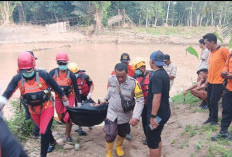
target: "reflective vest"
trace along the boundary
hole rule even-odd
[[[69,95],[73,90],[72,82],[70,78],[70,71],[67,71],[67,73],[59,73],[58,68],[57,70],[56,68],[55,73],[53,77],[54,79],[60,87],[66,96],[70,96]],[[57,98],[57,95],[56,96]]]
[[[78,77],[77,78],[77,83],[80,94],[84,96],[87,96],[89,92],[90,88],[86,81],[85,77],[84,76],[85,74],[81,72],[80,72]]]
[[[34,106],[43,105],[43,103],[49,100],[51,96],[51,92],[46,83],[39,75],[39,72],[36,71],[36,77],[31,80],[27,80],[26,82],[25,78],[22,77],[21,82],[20,80],[19,88],[21,92],[22,98],[23,98],[25,103],[31,106]]]
[[[148,88],[149,83],[151,78],[151,74],[150,76],[151,73],[147,71],[145,75],[143,77],[141,76],[135,79],[140,83],[141,88],[143,92],[145,104],[147,103]]]

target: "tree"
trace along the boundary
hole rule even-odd
[[[3,25],[6,25],[10,24],[12,17],[13,12],[15,8],[19,5],[21,5],[21,2],[17,1],[3,1],[1,2],[0,3],[0,14],[1,18],[3,21]]]

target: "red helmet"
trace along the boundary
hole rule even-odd
[[[60,53],[57,53],[56,57],[56,61],[69,61],[69,59],[67,53],[63,52],[58,52]]]
[[[18,68],[19,70],[23,69],[27,69],[34,68],[35,66],[35,58],[28,52],[22,52],[24,53],[20,53],[18,57]]]

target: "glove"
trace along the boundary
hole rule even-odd
[[[82,104],[81,103],[77,103],[77,107],[81,107]]]
[[[87,99],[90,99],[92,94],[90,92],[87,96]]]
[[[5,104],[7,104],[8,101],[5,97],[1,96],[0,97],[0,111],[2,109]]]
[[[68,105],[69,107],[69,101],[67,100],[68,101],[63,101],[63,105],[67,107]]]

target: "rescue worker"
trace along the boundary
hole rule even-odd
[[[143,59],[139,58],[137,58],[134,62],[132,66],[134,67],[135,71],[135,75],[134,77],[139,83],[143,92],[144,98],[144,106],[142,114],[142,120],[143,130],[146,137],[147,116],[147,106],[146,108],[147,101],[148,87],[150,80],[150,79],[152,76],[152,72],[146,70],[146,63]],[[146,141],[145,139],[144,144],[147,145],[147,140]]]
[[[28,105],[31,116],[34,122],[36,123],[40,130],[41,136],[41,144],[40,157],[46,157],[47,153],[52,151],[55,148],[56,142],[52,134],[51,128],[53,120],[54,110],[53,106],[54,102],[53,98],[51,94],[51,88],[61,97],[64,104],[67,105],[69,103],[66,96],[64,94],[61,89],[51,76],[47,72],[43,70],[39,70],[35,69],[35,58],[28,52],[24,52],[19,54],[18,59],[18,65],[19,73],[14,76],[3,94],[0,98],[0,108],[2,108],[4,104],[7,104],[8,100],[19,87],[21,95]]]
[[[225,92],[222,99],[222,106],[223,110],[222,113],[221,128],[219,132],[219,133],[212,137],[211,138],[212,141],[215,141],[221,138],[232,140],[232,137],[229,135],[228,130],[229,127],[231,123],[232,117],[232,61],[232,53],[231,53],[228,58],[225,64],[225,66],[222,72],[222,76],[223,78],[228,80],[225,90]]]
[[[133,77],[134,77],[135,74],[135,70],[133,68],[129,63],[130,63],[130,57],[128,53],[122,53],[120,59],[121,63],[125,63],[127,65],[128,71],[128,76]],[[130,134],[131,130],[130,126],[127,134],[126,137],[127,140],[131,140],[131,138],[132,138]],[[115,71],[114,71],[110,74],[113,75],[115,74]]]
[[[58,68],[56,68],[50,71],[49,73],[54,79],[61,88],[67,97],[69,101],[69,106],[74,106],[75,104],[75,95],[76,97],[80,106],[81,104],[81,100],[80,95],[77,84],[75,75],[67,68],[67,66],[69,59],[67,53],[63,52],[59,52],[56,56],[56,60],[58,65]],[[66,109],[62,103],[61,97],[56,93],[55,96],[55,105],[56,111],[60,120],[66,125],[66,141],[68,142],[72,142],[71,133],[72,123],[68,113],[66,110]]]
[[[109,86],[106,97],[102,103],[108,103],[107,118],[106,117],[104,128],[106,144],[106,157],[112,157],[114,141],[117,135],[116,144],[116,154],[119,156],[123,156],[124,152],[122,149],[123,142],[126,135],[128,131],[130,124],[133,126],[137,125],[143,109],[144,105],[144,99],[143,94],[138,82],[133,78],[127,75],[128,71],[127,66],[123,63],[118,63],[115,67],[115,74],[117,75],[110,76],[108,82]],[[133,110],[127,111],[129,112],[124,112],[121,101],[121,97],[119,93],[123,96],[126,101],[130,101],[136,98],[136,105]]]
[[[91,99],[92,93],[94,89],[94,85],[92,80],[90,79],[89,75],[86,74],[84,70],[80,70],[79,66],[75,63],[69,63],[67,68],[75,74],[78,87],[79,91],[81,95],[81,102],[83,102]],[[81,126],[77,126],[77,130],[76,131],[78,132],[79,136],[83,136],[87,135],[87,133],[83,131]],[[92,128],[93,127],[89,127],[90,131]]]
[[[21,96],[20,99],[20,104],[24,104],[23,105],[25,109],[25,120],[29,120],[31,118],[28,106],[25,102]],[[40,138],[39,130],[38,126],[34,123],[33,125],[33,129],[32,134],[34,139],[36,139]],[[38,58],[34,56],[34,55],[33,51],[26,51],[29,52],[35,59],[36,61]]]
[[[128,76],[133,77],[134,77],[135,73],[135,71],[131,65],[129,64],[130,62],[130,57],[128,53],[125,53],[121,54],[121,55],[120,59],[121,63],[125,63],[127,65],[128,71]],[[114,75],[115,73],[115,71],[112,71],[111,75]]]

